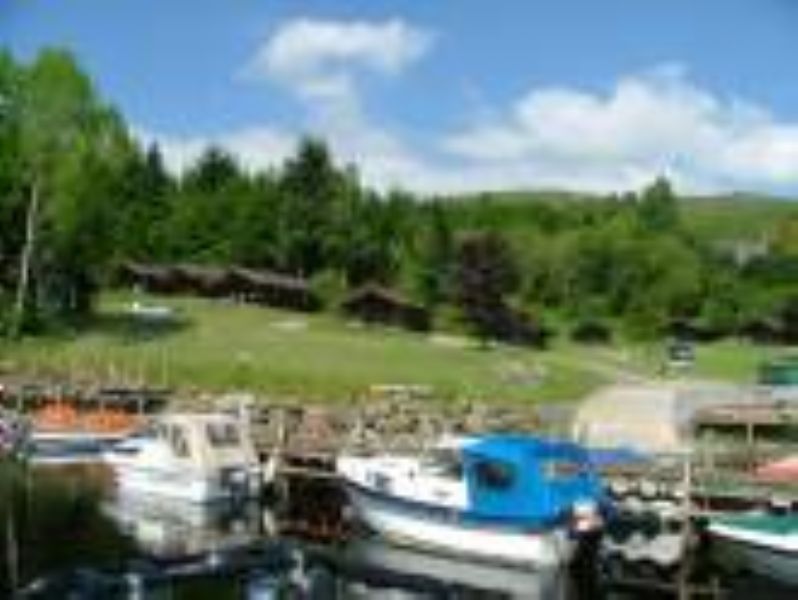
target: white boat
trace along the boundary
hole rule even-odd
[[[249,497],[259,494],[263,485],[269,483],[273,474],[270,463],[262,467],[247,429],[239,419],[225,414],[184,413],[161,416],[148,433],[131,437],[115,446],[105,453],[105,460],[114,470],[118,487],[124,491],[143,492],[195,502],[205,502],[234,497]]]
[[[753,572],[791,586],[798,586],[798,514],[778,515],[758,514],[760,515],[739,515],[715,518],[710,523],[708,532],[722,544],[731,548],[738,553]]]
[[[551,441],[527,436],[495,435],[478,437],[447,438],[429,453],[419,456],[344,456],[338,459],[337,470],[345,485],[356,514],[375,531],[396,542],[495,562],[548,568],[569,562],[577,545],[579,534],[586,534],[601,528],[604,503],[603,487],[589,461],[587,452],[577,444]]]

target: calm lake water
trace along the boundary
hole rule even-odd
[[[212,598],[216,599],[319,598],[376,598],[405,599],[440,598],[512,598],[582,600],[597,598],[670,597],[674,595],[657,591],[655,584],[632,587],[614,584],[601,577],[595,561],[584,561],[565,571],[537,572],[493,566],[400,548],[350,528],[342,536],[340,514],[347,512],[339,491],[327,485],[297,481],[290,486],[286,501],[204,507],[176,504],[143,497],[117,496],[102,469],[64,469],[34,472],[5,466],[0,481],[0,509],[2,538],[0,592],[6,598],[15,587],[24,598]],[[745,576],[719,582],[728,598],[797,598],[796,591],[780,590],[774,584]]]

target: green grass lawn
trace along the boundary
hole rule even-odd
[[[729,339],[712,343],[695,345],[695,360],[693,366],[677,375],[701,379],[709,379],[744,384],[752,384],[756,382],[759,366],[764,362],[786,354],[794,354],[796,350],[786,347],[758,345],[735,339]],[[600,353],[594,356],[604,356],[607,364],[621,366],[630,372],[649,377],[671,376],[665,367],[666,359],[666,342],[629,345]],[[589,360],[583,350],[583,359]]]
[[[287,399],[346,401],[365,392],[371,384],[415,384],[431,386],[435,396],[444,399],[458,398],[512,403],[577,399],[603,381],[601,375],[582,367],[575,361],[563,361],[557,353],[500,346],[484,350],[462,338],[415,334],[385,328],[365,327],[345,322],[331,315],[306,315],[208,300],[181,298],[139,298],[143,302],[171,306],[186,320],[183,326],[166,329],[143,325],[126,316],[131,296],[112,294],[104,296],[96,323],[77,334],[44,338],[31,338],[15,344],[2,346],[2,360],[6,371],[66,375],[86,381],[128,381],[170,386],[183,390],[250,390]]]
[[[602,383],[634,375],[648,378],[662,375],[664,344],[622,344],[595,348],[556,340],[550,350],[540,351],[500,346],[485,350],[464,338],[439,334],[431,336],[345,322],[332,315],[306,315],[208,300],[184,298],[138,298],[140,302],[171,306],[185,323],[171,328],[148,326],[131,318],[127,312],[132,296],[106,293],[101,302],[99,313],[92,325],[74,334],[27,339],[17,343],[0,345],[0,367],[8,372],[41,375],[67,376],[78,381],[110,384],[123,383],[163,385],[187,392],[249,390],[284,400],[345,402],[363,395],[373,384],[405,384],[430,386],[436,398],[518,403],[577,400]],[[686,375],[748,383],[754,382],[758,363],[782,351],[731,341],[698,346],[695,365]]]

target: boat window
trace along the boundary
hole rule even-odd
[[[424,461],[423,466],[426,471],[437,476],[457,480],[462,479],[463,473],[463,467],[460,455],[458,452],[448,449],[437,449],[430,452]]]
[[[576,461],[560,458],[546,460],[542,464],[542,471],[543,475],[547,480],[552,481],[562,480],[574,478],[584,473],[586,466]]]
[[[476,463],[474,470],[478,485],[485,488],[495,490],[506,490],[512,487],[514,482],[514,470],[512,466],[506,463],[495,461],[486,461],[484,460]]]
[[[169,428],[169,441],[175,455],[179,457],[186,457],[189,455],[188,442],[184,432],[179,427],[173,426]]]
[[[160,439],[165,440],[170,440],[170,427],[166,425],[162,424],[157,424],[153,426],[153,432],[154,436]]]
[[[207,434],[210,444],[215,447],[229,447],[238,446],[240,442],[239,430],[233,423],[209,423],[207,426]]]
[[[369,473],[369,479],[372,484],[377,490],[385,492],[390,492],[392,483],[390,476],[382,473]]]

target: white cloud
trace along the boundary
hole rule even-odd
[[[244,70],[250,76],[269,79],[287,86],[304,98],[352,101],[356,96],[354,77],[355,71],[369,71],[384,75],[395,75],[425,54],[431,44],[432,36],[427,32],[411,26],[402,20],[396,19],[381,22],[320,20],[301,18],[284,23],[259,49]]]
[[[473,164],[495,170],[516,168],[526,172],[528,185],[536,185],[535,177],[561,186],[574,187],[574,181],[598,189],[620,189],[639,186],[659,173],[667,173],[685,187],[696,189],[798,185],[798,123],[780,123],[765,109],[734,99],[723,99],[690,82],[682,69],[667,68],[621,79],[609,94],[603,95],[567,88],[548,88],[532,90],[519,100],[501,117],[450,135],[443,142],[443,149]]]
[[[558,188],[604,192],[639,188],[664,173],[684,192],[741,189],[777,190],[798,188],[798,122],[782,122],[765,108],[734,98],[722,98],[690,80],[682,67],[669,65],[622,78],[605,94],[569,87],[533,88],[506,107],[484,107],[475,123],[458,131],[434,132],[423,141],[410,144],[407,136],[367,114],[360,84],[365,73],[394,76],[429,51],[433,35],[397,19],[379,22],[298,19],[282,25],[261,46],[244,70],[250,77],[279,84],[303,102],[305,130],[326,139],[341,163],[355,163],[366,183],[381,189],[399,187],[427,193],[534,188]],[[300,132],[259,124],[215,137],[178,138],[151,134],[161,145],[170,168],[180,171],[209,144],[221,145],[237,155],[250,169],[276,166],[293,152]]]

